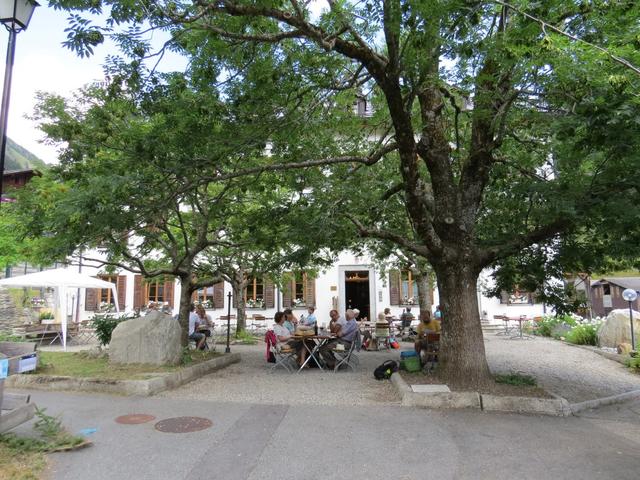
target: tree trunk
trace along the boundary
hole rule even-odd
[[[430,315],[432,307],[431,300],[431,295],[432,285],[430,273],[424,273],[413,270],[413,274],[417,283],[418,295],[418,300],[420,311],[420,319],[423,319]]]
[[[493,378],[488,367],[485,351],[477,300],[477,284],[478,274],[463,261],[457,263],[436,267],[441,309],[443,314],[439,364],[439,371],[449,384],[459,387],[478,389],[493,383]]]
[[[236,313],[237,321],[236,336],[246,329],[246,308],[244,296],[244,290],[246,286],[246,280],[244,270],[240,267],[235,273],[234,282],[232,282],[232,286],[236,300]]]
[[[191,277],[190,275],[186,277],[180,277],[181,289],[179,311],[179,322],[182,330],[181,337],[181,344],[184,346],[188,346],[188,336],[189,322],[190,308],[192,301],[192,296],[193,290],[191,282]]]

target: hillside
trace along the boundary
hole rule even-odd
[[[33,168],[39,169],[41,170],[46,168],[45,162],[9,138],[7,140],[7,151],[5,159],[5,171],[10,170],[19,170]]]

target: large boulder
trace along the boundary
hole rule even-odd
[[[143,317],[128,320],[121,323],[113,331],[111,341],[109,345],[109,362],[123,364],[138,363],[162,365],[177,365],[181,360],[182,355],[181,336],[181,328],[178,322],[168,315],[155,311]]]
[[[617,309],[610,312],[604,321],[598,333],[598,337],[600,346],[615,348],[619,345],[624,343],[631,344],[629,309]],[[637,344],[640,339],[640,312],[633,311],[634,330],[634,334]]]

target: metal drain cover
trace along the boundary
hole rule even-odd
[[[194,432],[206,429],[212,427],[212,422],[208,419],[200,417],[187,417],[178,417],[161,420],[155,424],[155,429],[161,432],[170,433],[187,433]]]
[[[156,416],[145,414],[130,414],[126,415],[120,416],[115,419],[116,422],[122,424],[131,424],[129,425],[146,423],[155,420]]]

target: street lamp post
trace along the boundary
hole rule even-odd
[[[15,46],[17,33],[26,29],[28,25],[34,10],[39,4],[32,0],[0,0],[0,22],[6,27],[9,32],[9,36],[4,79],[2,101],[0,108],[0,129],[2,137],[0,147],[0,176],[4,179],[4,170],[7,139],[7,125],[13,64],[15,55]],[[3,187],[2,181],[0,178],[0,204],[2,200]]]
[[[230,291],[228,294],[228,305],[227,326],[227,333],[226,346],[225,353],[230,353],[230,314],[232,297],[232,293]]]
[[[623,298],[629,303],[630,324],[631,340],[631,347],[632,351],[636,351],[636,347],[634,333],[633,314],[632,303],[638,298],[638,294],[635,290],[631,289],[625,289],[622,293]]]

